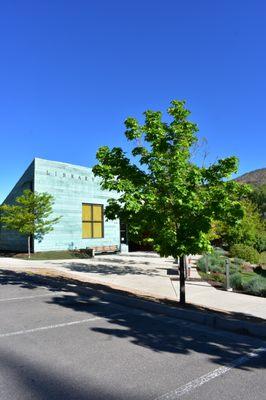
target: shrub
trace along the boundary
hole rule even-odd
[[[75,250],[74,253],[75,255],[80,257],[81,258],[92,258],[93,254],[93,250],[90,248],[87,248],[83,249]]]
[[[202,272],[206,272],[206,265],[208,261],[208,268],[210,272],[224,273],[224,263],[225,257],[222,256],[220,252],[214,251],[213,253],[209,254],[205,254],[202,258],[198,260],[197,264],[199,268]]]
[[[220,247],[215,247],[214,249],[214,253],[212,254],[216,254],[220,256],[222,255],[223,256],[227,255],[227,251]]]
[[[259,261],[259,254],[257,250],[250,246],[242,244],[234,244],[230,249],[230,253],[232,257],[236,257],[241,258],[252,263],[258,263]]]
[[[225,278],[224,274],[220,273],[212,272],[209,276],[209,278],[208,279],[212,281],[219,282],[224,284],[225,280]]]
[[[215,251],[209,255],[209,267],[210,271],[214,272],[218,272],[223,273],[225,269],[225,258],[221,253],[220,251]]]
[[[260,253],[266,251],[266,232],[265,230],[258,233],[257,233],[256,237],[256,241],[254,245],[254,246]]]
[[[220,274],[225,272],[224,265],[224,263],[220,264],[222,265],[211,265],[209,269],[210,269],[211,272],[216,273],[220,273]]]
[[[259,263],[262,265],[266,265],[266,251],[265,251],[261,253],[259,259]]]
[[[244,291],[250,294],[266,297],[266,279],[263,278],[259,276],[257,277],[255,277],[247,282],[243,284],[243,287]]]
[[[237,273],[232,274],[230,277],[230,285],[233,289],[240,290],[242,289],[242,278],[241,273],[235,272]]]
[[[238,265],[236,265],[232,263],[230,263],[230,267],[229,270],[230,275],[232,275],[236,273],[239,273],[241,270]]]
[[[204,255],[204,256],[200,258],[197,262],[197,265],[200,270],[201,271],[205,273],[206,271],[206,261],[208,256],[206,255]]]
[[[240,267],[243,266],[244,262],[246,261],[240,258],[236,257],[233,259],[233,263],[238,266]]]
[[[201,278],[202,279],[207,281],[209,279],[209,275],[204,272],[200,271],[199,273]]]

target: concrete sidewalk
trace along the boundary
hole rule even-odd
[[[0,269],[4,269],[16,271],[53,272],[85,282],[90,282],[104,284],[116,288],[123,289],[132,293],[148,296],[160,299],[178,300],[179,288],[179,282],[173,274],[176,266],[171,258],[164,259],[153,253],[136,252],[122,255],[101,255],[97,256],[93,259],[41,261],[34,261],[22,260],[11,258],[0,258]],[[219,290],[215,289],[206,282],[201,280],[195,268],[192,268],[191,275],[191,279],[186,282],[186,290],[187,302],[196,305],[210,308],[215,310],[245,314],[246,315],[266,319],[266,299],[258,297]]]

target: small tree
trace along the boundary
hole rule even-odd
[[[53,197],[47,193],[37,193],[30,190],[24,190],[22,195],[16,198],[15,204],[11,205],[7,204],[2,205],[0,209],[0,221],[3,228],[10,230],[16,231],[23,235],[26,235],[28,239],[28,256],[30,259],[30,240],[31,236],[41,241],[44,235],[53,230],[53,225],[59,221],[60,217],[57,217],[52,219],[48,219],[52,213]]]
[[[211,250],[209,235],[211,224],[214,219],[225,219],[230,224],[234,224],[244,216],[239,200],[246,188],[234,181],[228,181],[224,180],[237,170],[238,159],[234,157],[223,159],[208,167],[199,167],[192,160],[193,147],[197,141],[196,133],[198,129],[196,125],[188,120],[190,112],[184,107],[185,101],[172,101],[168,113],[172,120],[168,123],[162,121],[162,112],[145,111],[145,121],[142,126],[135,118],[129,118],[125,121],[126,129],[125,136],[130,141],[136,141],[136,145],[132,151],[132,156],[136,158],[135,163],[130,161],[121,148],[116,147],[111,150],[107,147],[101,147],[97,153],[98,164],[93,168],[93,172],[102,179],[102,188],[110,190],[114,190],[120,194],[119,198],[110,200],[106,210],[106,218],[113,219],[118,217],[129,225],[129,234],[140,237],[147,236],[161,256],[172,256],[176,258],[180,257],[180,302],[185,304],[185,289],[184,256],[188,254],[196,254]]]

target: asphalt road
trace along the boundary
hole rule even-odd
[[[28,282],[23,279],[2,273],[0,282],[0,400],[56,399],[105,400],[173,400],[181,398],[192,400],[226,400],[230,399],[253,400],[266,400],[266,343],[242,336],[211,329],[195,324],[157,315],[152,315],[137,309],[121,306],[108,301],[101,292],[91,291],[87,298],[70,291]]]

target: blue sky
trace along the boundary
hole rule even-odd
[[[266,2],[262,0],[185,0],[136,0],[132,1],[118,0],[48,0],[44,1],[28,0],[10,0],[2,3],[0,19],[0,142],[1,146],[0,169],[0,202],[4,198],[33,158],[38,157],[88,166],[95,164],[95,153],[100,145],[114,146],[127,144],[123,137],[124,128],[123,122],[128,115],[140,118],[145,109],[166,110],[171,99],[186,99],[188,107],[192,112],[191,120],[198,123],[201,137],[206,137],[210,163],[221,157],[236,155],[240,158],[240,173],[265,166],[266,141],[265,137],[266,115],[265,99],[266,83]]]

